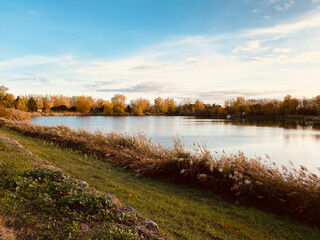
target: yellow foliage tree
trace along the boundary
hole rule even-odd
[[[75,104],[76,109],[80,112],[84,113],[88,113],[93,105],[93,101],[92,97],[88,96],[80,96],[78,97],[77,98]]]
[[[205,108],[205,106],[203,102],[197,99],[195,102],[194,107],[196,112],[198,113],[202,112]]]
[[[113,113],[113,104],[109,101],[105,101],[103,107],[104,105],[104,111],[105,115],[111,116]]]
[[[139,98],[135,100],[130,101],[132,102],[131,103],[133,114],[141,116],[145,113],[150,110],[150,101],[147,99]]]
[[[112,97],[111,101],[113,105],[113,109],[114,113],[119,114],[123,114],[125,110],[126,106],[125,101],[126,101],[126,97],[125,96],[120,94],[117,94]]]

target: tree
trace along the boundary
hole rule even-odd
[[[159,115],[161,106],[163,99],[161,97],[157,97],[159,98],[154,99],[154,110],[157,115],[158,113]]]
[[[105,101],[103,107],[104,107],[104,111],[105,115],[111,116],[113,113],[113,104],[109,101]]]
[[[43,97],[45,98],[42,98],[42,106],[43,104],[42,110],[43,112],[51,110],[50,109],[50,105],[49,101],[47,97]]]
[[[20,110],[21,111],[26,111],[28,110],[27,103],[28,99],[26,97],[22,96],[18,96],[15,101],[15,105],[16,109]]]
[[[4,86],[0,86],[0,105],[1,105],[7,108],[11,108],[14,107],[15,101],[14,96],[11,94],[7,93],[8,90],[9,89]]]
[[[104,106],[106,103],[106,101],[100,98],[98,100],[94,101],[93,105],[92,109],[93,107],[93,112],[103,112],[104,110]]]
[[[1,87],[0,85],[0,101],[1,101],[3,97],[7,94],[7,91],[10,90],[6,87],[2,85]]]
[[[169,98],[167,99],[168,103],[168,111],[170,114],[174,114],[176,111],[176,107],[175,102],[173,98]]]
[[[299,103],[298,99],[294,98],[291,97],[291,95],[287,95],[284,99],[283,103],[282,104],[282,110],[284,114],[296,114]]]
[[[150,110],[150,101],[147,99],[139,98],[135,100],[133,100],[131,101],[132,111],[135,115],[143,116],[146,112]]]
[[[78,97],[77,98],[75,104],[76,109],[80,112],[84,113],[88,113],[93,105],[93,101],[92,97],[88,96],[80,96]]]
[[[126,103],[125,105],[126,98],[125,96],[120,94],[117,94],[112,97],[111,101],[113,105],[113,112],[117,114],[123,114],[125,109],[126,109]]]
[[[7,108],[14,108],[15,104],[15,99],[13,95],[8,93],[6,94],[4,95],[6,96],[3,96],[0,102],[0,104],[6,107]]]
[[[205,108],[205,106],[203,102],[197,99],[195,102],[194,106],[196,113],[201,113]]]
[[[27,107],[28,111],[32,112],[36,112],[37,110],[37,101],[32,97],[31,96],[27,102]]]

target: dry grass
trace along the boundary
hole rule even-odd
[[[91,133],[81,130],[76,131],[64,126],[52,127],[36,125],[28,121],[16,121],[0,119],[0,125],[20,132],[27,135],[44,139],[64,147],[75,149],[87,154],[95,155],[106,161],[114,163],[130,170],[139,175],[163,179],[178,183],[186,184],[209,190],[232,199],[238,202],[254,205],[281,215],[286,215],[303,222],[320,226],[318,218],[320,214],[320,180],[318,176],[309,172],[303,165],[298,169],[293,168],[289,169],[283,166],[280,169],[266,157],[267,163],[259,157],[249,159],[241,152],[229,155],[225,153],[212,153],[200,146],[195,146],[195,154],[185,150],[180,142],[176,140],[173,148],[167,148],[153,143],[142,134],[134,135],[118,134],[114,133],[102,134],[101,132]]]
[[[88,114],[77,112],[32,112],[34,113],[30,113],[30,117],[34,117],[47,116],[87,116]]]
[[[28,113],[12,108],[6,108],[0,105],[0,117],[2,117],[6,119],[21,120],[25,120],[30,118],[28,114]]]

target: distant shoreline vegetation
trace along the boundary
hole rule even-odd
[[[177,104],[173,98],[163,98],[159,97],[155,98],[152,104],[150,100],[142,98],[131,100],[129,104],[126,104],[126,97],[121,94],[116,94],[109,100],[99,99],[95,99],[90,96],[74,96],[70,97],[61,95],[32,95],[18,96],[15,98],[13,94],[8,93],[8,88],[0,85],[0,116],[6,117],[4,113],[9,110],[16,113],[15,109],[24,112],[30,112],[29,116],[80,116],[84,115],[127,116],[167,115],[172,116],[187,116],[210,117],[222,118],[229,117],[242,117],[250,118],[255,117],[270,118],[281,118],[285,117],[298,118],[310,117],[308,119],[316,121],[320,121],[320,95],[313,98],[306,98],[300,99],[287,95],[283,100],[271,99],[246,99],[242,97],[238,97],[235,99],[225,101],[223,106],[216,104],[206,104],[198,99],[194,101],[186,99]]]

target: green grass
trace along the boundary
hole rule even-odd
[[[146,226],[143,218],[138,218],[125,211],[117,211],[114,205],[109,197],[92,189],[70,177],[64,172],[44,167],[44,163],[40,161],[35,162],[35,158],[9,139],[5,139],[0,135],[0,239],[13,239],[7,235],[8,230],[14,231],[16,239],[23,239],[27,240],[40,239],[92,239],[117,240],[160,239],[157,231],[151,231]]]
[[[129,204],[143,215],[157,222],[163,235],[175,239],[212,239],[216,237],[224,239],[320,239],[320,229],[296,223],[289,219],[283,218],[251,208],[235,205],[210,193],[182,186],[162,182],[158,180],[133,176],[133,174],[121,168],[83,154],[66,149],[62,149],[42,140],[24,136],[20,134],[0,127],[0,133],[17,141],[36,155],[54,166],[62,169],[72,177],[86,180],[91,186],[102,192],[115,194],[123,204]],[[133,196],[129,197],[130,192]]]

